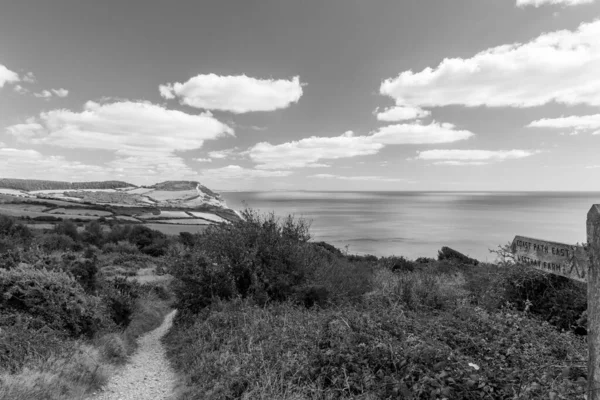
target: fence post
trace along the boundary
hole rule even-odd
[[[588,333],[587,337],[589,353],[588,364],[588,387],[587,400],[600,400],[600,290],[600,203],[592,206],[587,216],[587,240],[589,263],[587,294]]]

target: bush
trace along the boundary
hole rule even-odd
[[[30,266],[22,265],[10,270],[0,270],[0,292],[2,296],[0,300],[0,306],[10,310],[28,314],[35,318],[41,318],[51,329],[64,330],[74,337],[83,335],[90,336],[102,326],[105,320],[105,314],[98,298],[86,295],[81,286],[70,276],[63,272],[36,269]]]
[[[18,223],[12,218],[0,214],[0,239],[5,240],[8,242],[12,242],[15,244],[29,244],[32,238],[33,238],[33,234],[30,229],[26,226],[22,224]]]
[[[63,251],[69,251],[74,250],[80,248],[74,240],[70,237],[63,234],[53,233],[43,235],[39,240],[39,244],[46,252]]]
[[[585,285],[557,275],[549,274],[521,265],[504,268],[500,277],[500,284],[503,290],[502,300],[511,304],[517,309],[522,311],[527,310],[561,329],[568,330],[575,326],[578,320],[587,307],[587,289]]]
[[[561,333],[520,313],[504,311],[491,313],[469,306],[431,312],[423,310],[416,312],[379,303],[313,311],[287,304],[272,303],[266,307],[258,307],[247,301],[215,302],[190,324],[176,324],[164,339],[169,359],[176,370],[184,376],[181,399],[269,398],[279,399],[319,398],[396,399],[543,399],[553,390],[558,398],[575,398],[572,393],[584,391],[562,371],[567,365],[572,372],[585,365],[586,349],[585,342],[570,334]]]
[[[83,241],[89,244],[94,245],[98,247],[103,243],[104,239],[104,234],[102,229],[102,225],[97,221],[91,221],[85,225],[84,230],[81,235]]]
[[[79,241],[80,237],[78,232],[75,223],[69,220],[65,220],[55,225],[54,230],[55,234],[64,235],[69,237],[75,242]]]
[[[131,254],[140,254],[138,247],[131,243],[123,240],[116,243],[112,242],[107,242],[102,248],[103,253]]]
[[[439,261],[443,260],[447,260],[454,261],[464,264],[471,265],[478,265],[479,261],[469,257],[455,250],[448,247],[442,247],[438,252],[438,259]]]
[[[198,247],[204,251],[209,260],[217,264],[218,268],[214,269],[209,265],[204,268],[205,273],[226,277],[223,290],[229,291],[229,282],[233,282],[233,291],[231,295],[238,294],[243,297],[252,296],[261,303],[267,300],[284,300],[295,294],[295,288],[307,282],[316,269],[314,247],[307,243],[310,238],[307,221],[297,220],[290,216],[283,220],[279,220],[272,214],[262,216],[251,210],[245,210],[242,214],[244,219],[228,225],[213,225],[198,237]]]
[[[135,304],[141,293],[140,285],[134,281],[129,281],[124,278],[116,278],[109,281],[105,281],[102,286],[100,295],[104,304],[106,304],[108,314],[112,321],[120,327],[124,327],[128,326],[130,322],[135,309]]]
[[[197,314],[204,308],[211,304],[213,300],[217,298],[228,299],[233,297],[236,292],[236,288],[232,276],[228,273],[227,269],[212,262],[203,254],[199,252],[193,252],[176,262],[171,266],[170,273],[174,276],[173,291],[176,301],[174,307],[181,310],[185,313]]]

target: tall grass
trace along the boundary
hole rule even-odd
[[[30,336],[29,341],[21,339],[18,343],[22,347],[30,346],[29,351],[21,351],[22,359],[10,359],[14,364],[12,373],[4,364],[0,376],[0,400],[37,400],[41,399],[54,400],[82,399],[105,384],[115,370],[114,366],[125,363],[127,359],[137,348],[137,339],[145,333],[154,329],[160,325],[169,310],[169,303],[150,292],[138,298],[129,324],[124,330],[100,334],[92,340],[85,342],[77,340],[50,340],[53,336],[46,337],[41,333],[36,336],[32,333],[25,331]],[[0,348],[3,348],[3,340],[10,340],[7,331],[0,331]],[[22,366],[15,372],[17,365]]]

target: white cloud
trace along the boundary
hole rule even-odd
[[[585,167],[585,168],[589,169],[593,169],[600,168],[600,165],[590,165]]]
[[[522,107],[540,106],[553,101],[570,105],[577,104],[600,105],[600,38],[600,19],[591,23],[581,24],[576,31],[563,30],[544,34],[527,43],[517,43],[495,47],[481,52],[470,58],[446,58],[435,68],[426,68],[420,72],[404,71],[397,77],[382,81],[380,92],[395,99],[398,104],[408,104],[425,107],[453,105],[497,107],[501,106]]]
[[[176,97],[174,93],[174,89],[172,85],[170,84],[166,84],[168,85],[159,85],[159,91],[162,97],[168,100],[173,99]]]
[[[36,78],[34,74],[32,72],[29,72],[23,77],[23,81],[29,83],[34,83],[36,82]]]
[[[592,135],[600,134],[600,114],[594,114],[596,115],[576,116],[562,117],[558,118],[542,119],[531,122],[527,127],[532,128],[540,128],[563,129],[567,128],[574,129],[569,135],[576,135],[582,132],[592,131]]]
[[[384,182],[414,182],[409,180],[401,178],[393,178],[378,176],[343,176],[331,174],[317,174],[309,176],[310,177],[321,179],[333,179],[349,181],[365,181],[369,182],[373,181]]]
[[[472,132],[465,130],[456,130],[454,125],[449,123],[438,123],[434,121],[430,124],[426,125],[414,124],[399,124],[386,126],[381,128],[370,137],[373,141],[384,144],[398,145],[401,144],[430,144],[449,143],[462,140],[466,140],[474,135]]]
[[[38,93],[34,93],[34,96],[38,98],[42,98],[47,99],[51,98],[55,96],[62,98],[67,97],[69,93],[69,91],[65,89],[61,88],[60,89],[42,90],[44,91]]]
[[[72,149],[79,148],[112,151],[115,159],[106,163],[105,167],[118,174],[122,174],[131,180],[148,181],[155,179],[181,179],[185,176],[194,177],[194,173],[175,152],[201,148],[205,140],[212,140],[222,136],[233,134],[233,130],[207,114],[191,115],[175,110],[169,110],[160,106],[145,102],[133,102],[123,101],[106,104],[91,102],[86,103],[83,111],[77,112],[61,109],[41,113],[38,118],[29,119],[24,123],[8,127],[6,131],[22,142],[39,145],[49,145]]]
[[[59,88],[61,89],[51,89],[53,93],[57,96],[61,98],[67,97],[70,91],[63,88]]]
[[[245,75],[231,76],[221,76],[214,74],[205,74],[196,76],[183,83],[176,82],[158,86],[162,96],[167,99],[179,98],[181,103],[192,107],[210,110],[228,111],[239,114],[255,111],[271,111],[286,108],[292,103],[298,102],[303,93],[302,87],[298,75],[290,80],[256,79]]]
[[[377,119],[380,121],[385,121],[389,122],[409,120],[424,118],[432,114],[430,111],[424,110],[419,107],[417,107],[406,105],[400,105],[388,108],[381,112],[376,112]]]
[[[80,180],[99,180],[114,179],[115,177],[106,169],[100,166],[88,165],[77,162],[67,161],[64,157],[56,156],[44,156],[40,152],[30,149],[26,150],[11,148],[0,148],[0,171],[2,171],[2,177],[22,178],[29,177],[34,177],[38,179],[63,180],[75,181]]]
[[[34,93],[34,96],[37,98],[41,98],[48,99],[52,97],[52,93],[51,92],[47,90],[43,90],[43,91],[38,93]]]
[[[446,150],[437,149],[435,150],[420,151],[416,158],[421,160],[436,161],[436,165],[482,165],[491,162],[499,162],[511,159],[519,159],[531,156],[539,153],[539,151],[519,150],[501,150],[497,151],[483,150],[458,150],[454,149]]]
[[[432,163],[435,165],[457,166],[468,166],[487,165],[488,163],[489,162],[479,161],[464,161],[450,160],[448,161],[439,161]]]
[[[285,177],[291,175],[292,171],[271,171],[245,168],[237,165],[231,165],[219,168],[207,169],[202,170],[202,175],[205,179],[209,179],[214,181],[225,180],[232,180],[251,179],[264,178]]]
[[[237,148],[232,148],[230,149],[221,150],[215,151],[211,151],[207,154],[212,159],[224,159],[229,158],[235,156],[237,152]]]
[[[194,161],[204,163],[209,163],[213,161],[211,158],[195,158]]]
[[[0,64],[0,88],[1,88],[7,83],[11,83],[18,82],[20,79],[17,73],[14,72],[10,70],[6,67],[4,65]]]
[[[539,7],[546,4],[555,5],[573,6],[585,4],[589,4],[595,2],[595,0],[516,0],[516,5],[520,7],[531,6]]]
[[[29,93],[29,90],[25,88],[20,85],[16,84],[13,89],[16,93],[24,95],[25,94]]]
[[[307,167],[319,167],[324,165],[318,161],[325,160],[330,160],[375,154],[384,146],[380,143],[375,142],[368,136],[355,136],[350,130],[342,135],[335,137],[318,137],[314,136],[296,141],[289,142],[278,145],[273,145],[266,142],[258,143],[246,152],[254,162],[258,163],[257,169],[283,169]]]

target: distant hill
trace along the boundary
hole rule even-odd
[[[194,190],[198,189],[204,193],[210,196],[217,197],[221,196],[196,181],[164,181],[151,186],[148,186],[156,190],[169,191],[179,191]]]
[[[137,187],[127,182],[119,181],[84,182],[51,181],[47,180],[20,179],[16,179],[0,178],[0,188],[27,191],[50,190],[70,190],[93,189],[113,189],[131,187]]]

